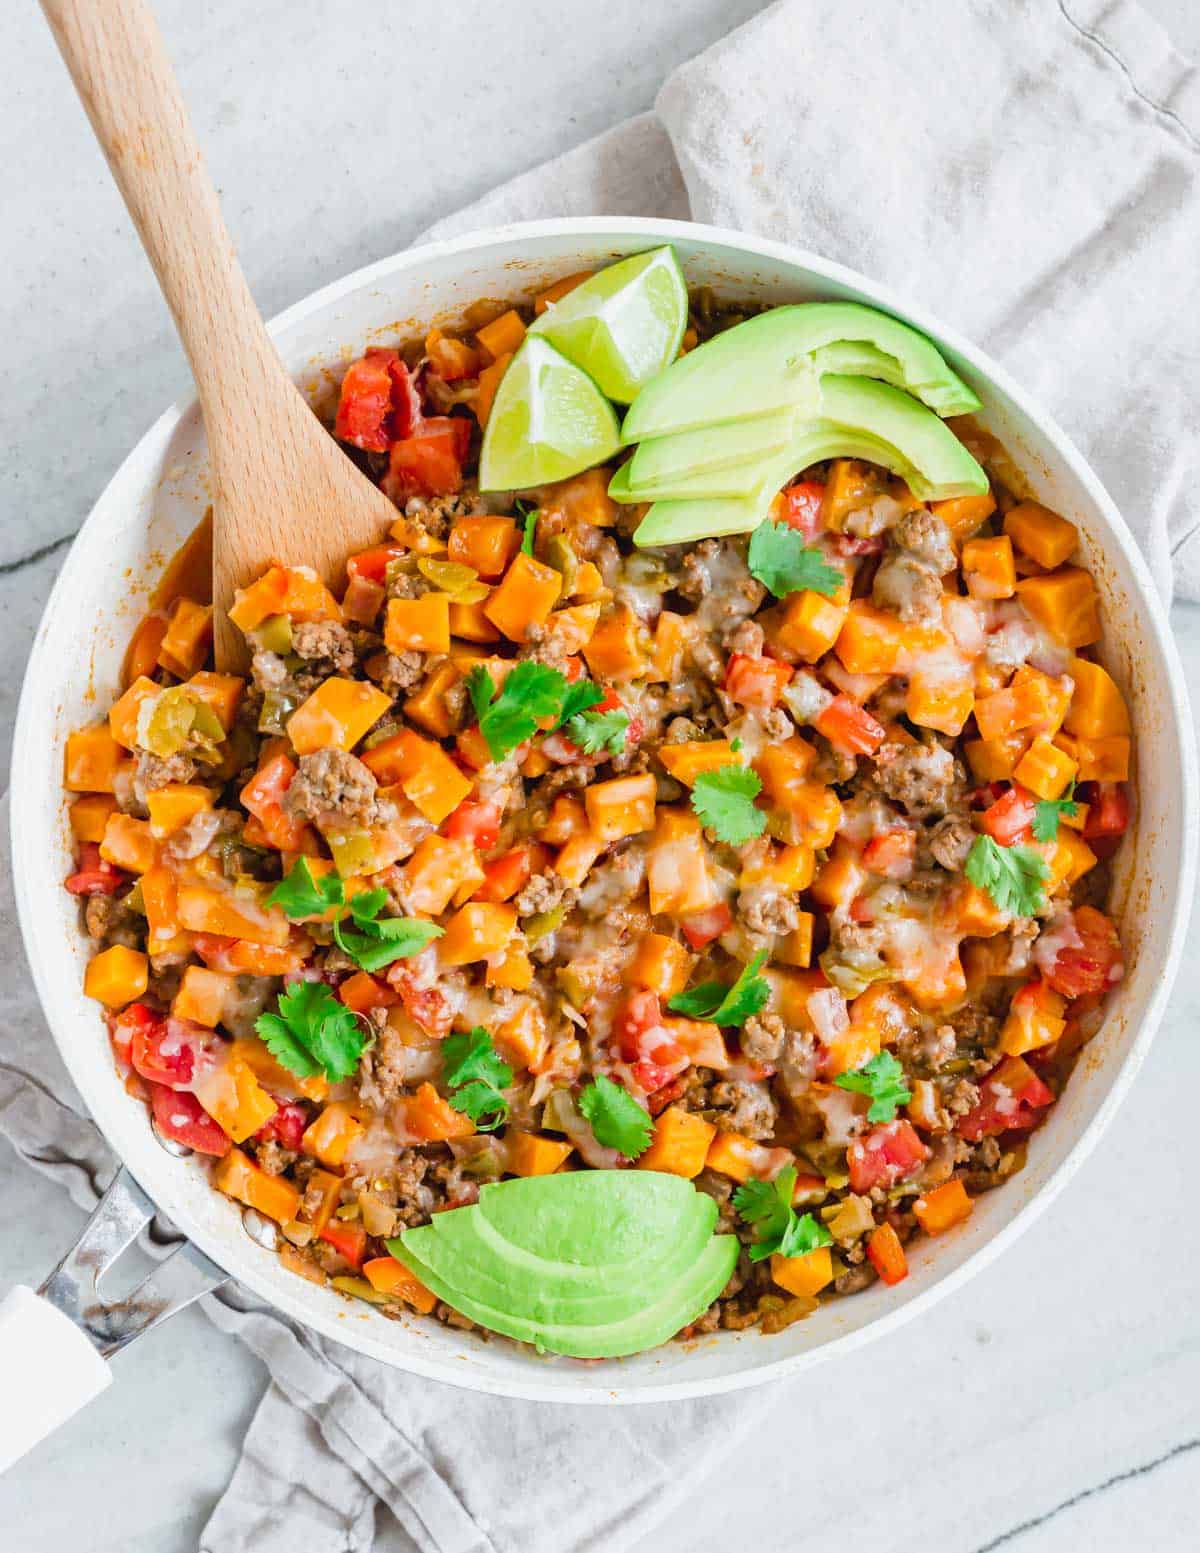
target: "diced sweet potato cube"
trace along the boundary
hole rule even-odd
[[[192,675],[187,683],[187,688],[194,697],[208,706],[216,715],[227,732],[232,728],[246,683],[241,677],[208,671],[202,671]]]
[[[67,738],[64,763],[64,786],[72,792],[114,792],[114,777],[129,759],[126,752],[116,741],[107,725],[96,725],[70,734]]]
[[[1128,779],[1131,753],[1131,739],[1125,735],[1097,738],[1077,738],[1079,764],[1078,774],[1081,781],[1120,782]]]
[[[159,650],[158,661],[163,668],[185,679],[201,670],[211,644],[213,628],[213,607],[195,602],[187,598],[180,598],[174,606]]]
[[[1067,561],[1075,550],[1078,542],[1078,531],[1070,522],[1036,502],[1029,501],[1020,503],[1009,509],[1004,518],[1004,532],[1022,552],[1047,570],[1053,570]]]
[[[996,537],[969,540],[962,547],[962,569],[968,592],[972,598],[991,600],[1009,598],[1015,593],[1016,575],[1011,539],[1006,535]]]
[[[848,606],[816,592],[807,590],[787,596],[782,607],[777,635],[780,646],[806,662],[814,663],[834,646],[846,620]]]
[[[444,593],[430,592],[415,598],[393,598],[388,601],[384,631],[384,641],[388,652],[398,655],[408,651],[441,654],[448,653],[450,648],[449,596]]]
[[[1091,574],[1081,568],[1065,567],[1042,576],[1023,578],[1017,585],[1017,594],[1028,613],[1060,643],[1073,648],[1089,645],[1099,640],[1101,633],[1096,590]]]
[[[641,938],[627,972],[627,979],[631,984],[654,991],[663,1002],[683,991],[687,984],[694,958],[683,943],[664,934],[650,932]]]
[[[509,1148],[509,1170],[515,1175],[525,1177],[550,1174],[558,1170],[573,1151],[573,1146],[569,1143],[542,1135],[509,1129],[506,1140]]]
[[[127,749],[132,750],[137,744],[137,731],[140,709],[144,702],[159,695],[163,687],[147,677],[138,677],[125,691],[109,710],[108,719],[110,732],[116,741]]]
[[[353,1113],[348,1103],[337,1101],[326,1105],[304,1133],[301,1142],[301,1151],[318,1159],[330,1169],[337,1170],[344,1166],[350,1146],[364,1134],[363,1124]]]
[[[457,518],[451,528],[448,545],[448,560],[472,567],[483,580],[492,581],[499,579],[520,549],[521,535],[512,517],[483,515]]]
[[[228,616],[243,632],[251,631],[272,615],[287,614],[295,621],[342,620],[342,612],[336,600],[311,568],[272,566],[253,584],[236,592],[234,604]]]
[[[217,1163],[212,1172],[212,1180],[217,1189],[281,1224],[290,1223],[296,1219],[300,1202],[300,1191],[290,1180],[281,1176],[271,1176],[257,1165],[240,1149],[232,1148]]]
[[[156,840],[163,840],[173,835],[199,813],[213,808],[215,790],[198,784],[170,783],[147,794],[146,803],[149,814],[150,833]]]
[[[915,1199],[913,1211],[922,1228],[930,1235],[939,1234],[970,1216],[973,1205],[960,1179],[954,1178]]]
[[[813,914],[808,912],[798,912],[797,926],[777,944],[774,953],[775,959],[785,965],[802,968],[811,966],[814,922]]]
[[[206,1111],[236,1143],[240,1143],[260,1130],[278,1110],[277,1103],[260,1083],[251,1068],[236,1055],[231,1053],[224,1063],[205,1072],[197,1081],[195,1087],[196,1096]]]
[[[1077,763],[1044,735],[1038,735],[1017,764],[1014,774],[1014,779],[1041,799],[1050,800],[1059,798],[1076,775]]]
[[[464,1114],[454,1109],[434,1088],[432,1084],[425,1082],[420,1085],[415,1095],[403,1097],[395,1102],[398,1124],[397,1129],[410,1134],[416,1141],[443,1141],[470,1136],[476,1131],[474,1123]]]
[[[98,843],[102,840],[109,816],[115,812],[117,807],[115,798],[108,794],[97,793],[84,796],[78,799],[69,807],[69,822],[73,835],[80,841]]]
[[[585,791],[585,806],[591,830],[603,841],[608,842],[652,829],[655,823],[656,783],[652,773],[646,772],[630,776],[621,777],[590,786]]]
[[[1013,777],[1017,765],[1031,741],[1032,736],[1023,730],[1015,733],[999,735],[993,738],[968,741],[964,751],[973,776],[981,783],[986,782],[1009,780]]]
[[[606,843],[589,828],[570,838],[562,848],[554,860],[552,867],[573,889],[581,886],[596,861],[605,849]]]
[[[905,711],[910,721],[920,726],[932,728],[954,738],[960,734],[975,705],[975,690],[972,678],[948,679],[942,674],[928,674],[917,670],[910,674],[906,696]]]
[[[561,592],[562,580],[560,573],[520,551],[513,559],[500,583],[493,592],[484,607],[485,616],[506,637],[515,642],[524,642],[529,625],[544,623]]]
[[[745,764],[743,753],[734,751],[730,741],[729,740],[690,741],[682,743],[661,745],[657,752],[659,760],[670,776],[690,787],[700,773],[719,769],[724,766]]]
[[[1064,724],[1069,733],[1090,739],[1130,734],[1129,712],[1123,696],[1113,679],[1101,665],[1075,656],[1068,671],[1074,684],[1072,699]]]
[[[406,901],[410,910],[428,916],[436,916],[445,910],[457,893],[468,885],[473,889],[484,882],[485,877],[474,846],[468,841],[432,835],[422,841],[401,869]]]
[[[743,1183],[753,1178],[770,1179],[793,1158],[788,1150],[767,1147],[741,1134],[719,1129],[711,1141],[706,1160],[706,1166]]]
[[[706,910],[718,904],[722,897],[708,870],[707,852],[699,819],[682,810],[660,809],[654,836],[647,850],[647,876],[652,914],[664,913],[677,918]]]
[[[151,676],[157,667],[159,651],[168,626],[168,618],[165,611],[155,609],[140,622],[131,639],[127,650],[122,673],[122,684],[128,686],[139,678]]]
[[[148,983],[148,959],[146,954],[122,945],[114,945],[92,957],[85,970],[84,983],[85,994],[113,1008],[123,1007],[145,994]]]
[[[525,325],[516,309],[509,309],[491,322],[476,331],[476,338],[493,360],[505,354],[514,354],[526,335]]]
[[[187,1019],[214,1029],[220,1024],[229,1001],[236,991],[236,975],[209,969],[201,966],[191,965],[185,968],[179,989],[172,1003],[172,1011],[177,1017]]]
[[[517,914],[514,906],[504,903],[470,902],[461,907],[447,925],[443,937],[437,941],[439,963],[445,966],[457,966],[480,960],[498,952],[505,946],[515,930]]]
[[[930,503],[930,510],[946,524],[956,549],[969,539],[996,510],[996,503],[990,492],[982,495],[958,497]]]
[[[407,718],[438,738],[448,737],[453,730],[445,694],[461,677],[458,669],[451,663],[445,663],[428,675],[418,691],[404,701],[404,710]]]
[[[579,604],[551,612],[545,623],[547,640],[554,642],[566,656],[572,656],[578,653],[589,643],[595,632],[600,617],[601,605],[596,602],[588,604]]]
[[[879,473],[869,465],[852,459],[836,459],[830,464],[823,497],[821,515],[824,526],[836,532],[842,532],[848,514],[883,489],[883,480]]]
[[[143,874],[158,862],[158,847],[147,822],[119,812],[114,812],[108,819],[100,846],[100,855],[104,860],[133,873]]]
[[[637,1160],[637,1168],[669,1172],[693,1180],[705,1166],[709,1149],[717,1129],[694,1113],[671,1105],[655,1119],[653,1136],[650,1146]]]
[[[794,1296],[801,1297],[812,1297],[832,1282],[834,1275],[831,1253],[829,1246],[822,1246],[800,1256],[786,1257],[776,1253],[771,1256],[771,1274],[774,1281]]]
[[[179,924],[190,931],[214,934],[282,947],[288,944],[290,930],[288,920],[280,909],[266,904],[267,887],[240,886],[236,891],[225,886],[190,880],[179,882],[176,895]]]
[[[837,657],[848,672],[854,674],[891,674],[897,671],[905,646],[905,627],[896,616],[861,599],[851,602],[834,647]]]
[[[391,699],[376,687],[365,682],[333,677],[323,682],[292,715],[287,724],[288,736],[297,753],[302,755],[333,746],[349,752],[391,706]]]
[[[589,640],[583,648],[583,655],[593,676],[610,684],[626,684],[646,671],[646,654],[642,648],[640,623],[632,610],[624,604],[618,604],[600,620]]]
[[[366,1260],[363,1265],[363,1275],[377,1292],[402,1299],[422,1314],[429,1314],[437,1305],[437,1296],[401,1263],[388,1256]]]
[[[653,650],[648,678],[655,682],[662,681],[670,684],[678,680],[683,669],[689,645],[696,637],[697,626],[694,619],[664,610],[659,616],[655,626]]]

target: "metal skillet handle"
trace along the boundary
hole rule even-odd
[[[105,1275],[156,1214],[155,1206],[125,1170],[120,1171],[74,1245],[36,1293],[18,1285],[0,1303],[0,1367],[10,1405],[0,1411],[0,1473],[106,1389],[112,1378],[107,1358],[227,1280],[227,1275],[187,1241],[120,1300],[106,1301],[99,1287]]]

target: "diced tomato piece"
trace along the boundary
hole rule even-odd
[[[349,367],[342,382],[334,433],[338,439],[367,451],[384,452],[397,440],[410,436],[421,419],[420,399],[408,368],[394,350],[373,347]]]
[[[347,573],[352,578],[357,578],[381,584],[385,583],[387,566],[393,561],[407,554],[407,547],[399,544],[380,544],[350,556],[347,561]]]
[[[566,661],[562,671],[568,683],[574,683],[585,674],[585,666],[583,660],[579,655],[571,655]]]
[[[451,814],[444,825],[444,833],[448,838],[468,841],[481,851],[486,851],[495,846],[499,836],[502,814],[501,806],[493,800],[480,801],[463,801]]]
[[[253,1137],[256,1142],[275,1141],[288,1150],[299,1150],[302,1137],[311,1120],[308,1108],[300,1101],[278,1101],[278,1110]]]
[[[882,724],[861,706],[844,693],[840,693],[827,703],[815,720],[815,727],[835,748],[847,753],[858,755],[872,755],[881,745],[887,733]]]
[[[129,1005],[119,1013],[110,1011],[105,1016],[115,1057],[122,1063],[132,1066],[132,1050],[135,1034],[140,1031],[149,1033],[154,1025],[163,1023],[161,1016],[142,1003],[136,1002]]]
[[[129,882],[131,876],[101,857],[99,844],[92,842],[80,844],[77,870],[65,879],[65,887],[71,894],[87,896],[102,894],[111,896]]]
[[[648,1091],[648,1108],[652,1116],[657,1116],[671,1104],[683,1095],[686,1085],[683,1077],[677,1077],[668,1084],[654,1092]]]
[[[330,1220],[320,1232],[318,1237],[327,1242],[357,1271],[361,1269],[367,1246],[367,1233],[361,1222],[351,1220],[343,1221],[335,1218]]]
[[[618,1044],[623,1060],[630,1063],[633,1078],[645,1093],[651,1094],[670,1084],[689,1063],[688,1054],[668,1034],[662,1023],[661,1003],[657,994],[646,989],[639,989],[630,995],[614,1022],[613,1035]]]
[[[388,969],[385,979],[399,993],[402,1006],[410,1018],[430,1034],[440,1037],[445,1036],[451,1028],[453,1013],[448,1001],[437,987],[420,985],[411,971],[406,968],[403,961],[397,961]]]
[[[1045,980],[1054,990],[1071,999],[1091,994],[1101,994],[1120,981],[1124,969],[1120,941],[1114,924],[1098,910],[1088,906],[1080,906],[1072,914],[1074,932],[1079,941],[1076,945],[1065,944],[1060,947],[1053,963],[1045,972]]]
[[[871,872],[895,879],[906,878],[911,874],[916,850],[916,831],[910,827],[896,826],[883,831],[873,836],[864,849],[862,856],[863,865]]]
[[[305,821],[288,815],[282,805],[282,800],[296,773],[296,766],[287,755],[280,753],[265,762],[242,789],[240,796],[241,803],[259,822],[269,844],[279,850],[288,852],[301,850],[305,835]]]
[[[1088,803],[1088,812],[1084,823],[1083,836],[1087,841],[1122,836],[1128,828],[1131,812],[1128,794],[1123,785],[1118,783],[1084,784],[1079,791],[1079,798]]]
[[[1004,847],[1029,841],[1032,836],[1032,825],[1036,810],[1036,798],[1024,788],[1014,784],[1006,793],[983,812],[980,821],[983,831]]]
[[[790,527],[802,533],[807,540],[812,541],[824,529],[822,511],[826,485],[815,481],[801,481],[794,484],[783,491],[781,501],[781,519]]]
[[[691,948],[698,951],[728,930],[732,924],[732,914],[728,905],[723,902],[702,912],[695,913],[679,922],[681,929]]]
[[[227,1153],[232,1141],[220,1126],[203,1108],[194,1094],[179,1091],[159,1083],[149,1082],[150,1103],[155,1123],[161,1135],[199,1153],[220,1157]]]
[[[192,1021],[171,1016],[157,1017],[147,1020],[140,1018],[132,1033],[130,1061],[135,1071],[146,1081],[181,1090],[188,1089],[202,1073],[215,1062],[221,1043],[211,1030]]]
[[[632,992],[615,1018],[613,1025],[613,1037],[619,1044],[622,1057],[627,1061],[632,1061],[643,1055],[640,1042],[647,1032],[661,1027],[662,1015],[660,999],[656,993],[647,989],[639,989]]]
[[[486,880],[474,893],[472,900],[497,903],[511,900],[532,877],[534,854],[531,844],[523,844],[509,850],[500,857],[482,865]]]
[[[386,494],[400,506],[413,495],[429,497],[456,493],[462,485],[462,464],[469,448],[470,424],[465,419],[454,417],[435,417],[423,421],[409,437],[395,443],[390,450],[388,472],[381,483]]]
[[[836,554],[843,557],[854,557],[883,553],[886,542],[883,534],[867,537],[861,537],[843,533],[832,536],[832,545]]]
[[[897,1120],[876,1125],[860,1138],[850,1144],[847,1154],[851,1191],[863,1195],[876,1187],[890,1188],[898,1181],[911,1176],[929,1156],[930,1152],[907,1120]]]
[[[980,1098],[975,1107],[957,1121],[956,1130],[963,1138],[973,1142],[1009,1131],[1033,1129],[1041,1122],[1046,1108],[1056,1100],[1054,1094],[1022,1057],[1006,1057],[984,1080],[980,1087]]]
[[[867,1255],[881,1280],[886,1284],[893,1285],[902,1281],[909,1275],[905,1252],[893,1226],[886,1222],[877,1226],[868,1239]]]
[[[765,657],[753,657],[735,652],[729,658],[726,670],[725,691],[733,701],[745,706],[764,709],[776,706],[783,690],[794,675],[790,665]]]

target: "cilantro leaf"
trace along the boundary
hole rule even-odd
[[[729,988],[717,982],[703,983],[670,999],[668,1008],[693,1018],[709,1020],[719,1025],[740,1025],[763,1008],[770,997],[770,987],[760,972],[767,959],[767,951],[758,951]]]
[[[344,928],[341,923],[334,923],[334,937],[339,946],[364,972],[375,973],[397,960],[410,957],[420,952],[434,939],[441,936],[444,930],[434,923],[412,918],[391,918],[370,924],[370,931],[358,932]]]
[[[541,511],[536,506],[520,513],[524,522],[524,530],[521,548],[522,552],[532,557],[537,523]]]
[[[498,1056],[490,1033],[480,1025],[467,1032],[458,1032],[447,1037],[442,1044],[443,1078],[448,1087],[456,1091],[449,1099],[450,1106],[469,1116],[480,1131],[490,1131],[501,1125],[508,1115],[508,1105],[501,1091],[513,1083],[513,1070]]]
[[[752,1180],[737,1188],[733,1195],[734,1207],[743,1219],[754,1227],[756,1237],[749,1249],[750,1260],[759,1261],[777,1252],[786,1256],[798,1256],[833,1242],[831,1233],[812,1213],[796,1216],[791,1204],[797,1178],[797,1168],[789,1166],[772,1182]]]
[[[803,534],[784,523],[765,521],[753,531],[748,550],[748,566],[752,575],[766,586],[775,597],[782,598],[794,592],[808,590],[830,597],[836,593],[845,580],[841,571],[829,565],[818,547],[807,545]]]
[[[628,714],[620,710],[602,711],[587,711],[576,714],[565,722],[564,729],[568,737],[586,754],[596,754],[606,751],[612,754],[619,754],[625,748],[630,719]]]
[[[578,1099],[578,1108],[590,1125],[597,1140],[603,1147],[612,1148],[628,1159],[635,1159],[648,1148],[652,1138],[653,1126],[650,1116],[625,1088],[604,1075],[597,1075],[582,1091]]]
[[[1045,908],[1044,883],[1049,874],[1048,865],[1039,853],[1027,846],[1002,847],[992,837],[982,834],[976,837],[964,868],[968,879],[988,894],[999,909],[1020,916],[1032,916]]]
[[[322,914],[331,907],[343,904],[344,888],[341,878],[333,872],[314,878],[307,859],[301,856],[281,882],[277,884],[268,897],[268,904],[280,906],[288,917],[293,920]]]
[[[1075,782],[1072,781],[1064,796],[1058,799],[1037,801],[1032,826],[1033,835],[1039,842],[1050,842],[1056,839],[1060,820],[1064,818],[1075,818],[1078,813],[1078,803],[1074,800]]]
[[[560,721],[564,723],[592,708],[604,699],[604,693],[593,681],[583,678],[567,685],[559,714]]]
[[[766,814],[755,807],[753,800],[761,790],[760,778],[749,768],[734,763],[711,771],[703,771],[696,777],[691,794],[692,807],[705,826],[714,830],[719,840],[732,845],[739,845],[761,834],[766,824]]]
[[[833,1236],[829,1229],[811,1211],[799,1216],[793,1213],[779,1244],[779,1253],[787,1258],[804,1255],[823,1246],[832,1244]],[[756,1248],[751,1248],[752,1259]]]
[[[298,981],[291,984],[277,1000],[277,1012],[260,1015],[254,1027],[275,1058],[284,1066],[302,1078],[321,1072],[334,1084],[350,1077],[357,1067],[367,1038],[354,1014],[336,999],[328,986],[319,982]]]
[[[893,1120],[900,1105],[908,1102],[912,1097],[901,1065],[891,1053],[885,1051],[878,1054],[857,1070],[843,1072],[833,1082],[845,1091],[871,1096],[872,1103],[867,1113],[867,1120],[873,1123]]]
[[[501,760],[537,732],[540,719],[559,718],[568,687],[564,675],[547,665],[530,660],[521,660],[515,664],[498,693],[488,669],[476,664],[467,678],[468,692],[477,715],[479,727],[494,761]]]

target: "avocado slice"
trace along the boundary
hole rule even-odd
[[[678,1281],[703,1251],[714,1229],[716,1204],[695,1193],[681,1223],[654,1248],[654,1254],[637,1262],[600,1266],[545,1260],[503,1238],[480,1213],[470,1209],[437,1215],[431,1224],[404,1234],[403,1248],[440,1276],[449,1287],[468,1291],[473,1299],[524,1319],[574,1325],[606,1323],[622,1319],[654,1301]]]
[[[797,429],[798,415],[793,411],[779,411],[749,420],[651,439],[640,443],[628,465],[628,479],[631,487],[640,489],[666,485],[681,477],[696,475],[754,461],[782,451],[792,439]]]
[[[734,1235],[712,1235],[701,1253],[674,1285],[652,1302],[621,1320],[594,1324],[527,1320],[485,1303],[445,1282],[438,1273],[402,1247],[399,1259],[441,1299],[483,1327],[534,1345],[537,1349],[582,1358],[616,1358],[659,1346],[704,1312],[724,1288],[736,1266],[740,1245]]]
[[[721,333],[668,366],[640,391],[625,418],[621,436],[628,443],[784,410],[809,408],[816,379],[829,371],[868,375],[909,391],[940,416],[969,413],[981,408],[977,396],[951,369],[932,342],[908,326],[878,310],[855,303],[807,303],[774,308]]]
[[[632,1265],[653,1254],[700,1195],[686,1178],[664,1172],[624,1170],[620,1171],[578,1171],[508,1180],[487,1184],[480,1191],[478,1210],[504,1239],[542,1259],[595,1267],[624,1263]]]

